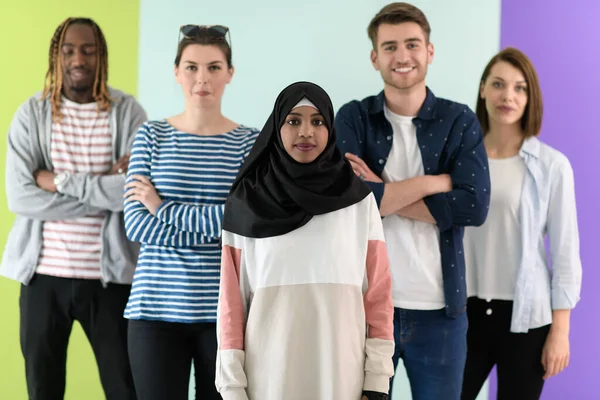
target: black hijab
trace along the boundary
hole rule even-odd
[[[225,205],[223,229],[246,237],[263,238],[285,234],[305,225],[314,216],[339,210],[359,202],[365,198],[370,192],[369,188],[355,175],[349,163],[342,155],[336,145],[333,108],[330,98],[322,88],[310,82],[298,82],[287,87],[279,95],[275,103],[273,111],[259,135],[250,153],[236,177]],[[319,110],[323,117],[329,133],[327,145],[323,152],[311,163],[298,163],[286,151],[281,140],[280,131],[288,114],[304,97],[310,100]]]

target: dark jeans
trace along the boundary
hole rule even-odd
[[[395,350],[393,358],[394,368],[398,365],[399,359],[402,358],[411,385],[412,400],[459,400],[466,357],[466,336],[468,323],[466,312],[454,319],[446,316],[445,310],[410,310],[394,308],[394,328]],[[392,392],[392,381],[390,387],[390,399]]]
[[[109,284],[105,289],[98,280],[62,278],[35,274],[29,285],[21,287],[20,302],[20,339],[22,352],[25,359],[26,377],[29,400],[63,400],[65,388],[66,363],[68,343],[74,319],[79,321],[93,349],[106,399],[111,400],[135,400],[136,398],[127,352],[127,321],[122,317],[131,289],[130,285]]]
[[[497,365],[498,387],[497,400],[536,400],[540,398],[544,383],[543,377],[544,371],[541,361],[543,349],[550,325],[531,330],[527,333],[511,333],[510,329],[512,314],[513,302],[496,300],[489,302],[476,298],[469,298],[468,303],[468,309],[469,328],[467,338],[468,351],[463,384],[462,400],[470,400],[475,399],[494,365]]]
[[[216,323],[195,323],[191,324],[141,320],[130,320],[128,345],[134,379],[139,400],[188,400],[191,365],[193,359],[195,372],[196,398],[200,400],[222,399],[215,387],[216,358],[217,352]]]

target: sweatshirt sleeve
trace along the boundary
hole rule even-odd
[[[222,241],[222,250],[221,273],[219,297],[217,316],[217,332],[218,348],[216,368],[216,387],[224,400],[249,400],[246,392],[247,380],[244,369],[245,357],[244,340],[246,320],[248,312],[248,301],[250,293],[244,259],[243,238],[223,230]]]
[[[393,321],[392,281],[389,262],[384,239],[382,224],[375,199],[373,196],[370,206],[370,222],[369,237],[366,264],[366,290],[363,295],[367,329],[367,335],[365,347],[366,360],[365,365],[365,376],[363,390],[385,393],[389,392],[389,382],[394,373],[392,358],[394,350]]]

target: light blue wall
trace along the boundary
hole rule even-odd
[[[233,57],[236,72],[224,98],[223,112],[238,123],[261,128],[271,110],[277,94],[287,85],[299,80],[313,81],[328,90],[336,110],[347,101],[376,93],[382,89],[381,77],[372,67],[369,59],[370,43],[366,34],[366,28],[371,18],[387,2],[375,0],[350,2],[346,0],[307,0],[303,1],[260,0],[248,1],[140,0],[140,31],[138,96],[152,119],[163,118],[181,112],[183,108],[183,98],[173,76],[173,61],[176,49],[179,26],[187,23],[228,25],[231,30]],[[500,0],[422,0],[412,2],[426,13],[432,27],[431,39],[435,46],[436,54],[427,79],[428,84],[439,97],[447,97],[474,107],[478,88],[478,80],[486,63],[499,48],[500,38]],[[394,400],[411,398],[404,371],[399,368]],[[488,398],[485,389],[483,399]]]

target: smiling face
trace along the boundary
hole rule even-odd
[[[434,53],[433,45],[429,43],[421,27],[416,22],[406,22],[398,24],[381,24],[377,31],[377,46],[371,53],[371,60],[374,68],[380,72],[386,86],[390,86],[399,90],[408,90],[416,87],[425,86],[425,82],[428,66],[432,62]]]
[[[97,56],[97,42],[93,28],[89,25],[76,23],[69,26],[66,31],[60,50],[63,78],[63,86],[68,98],[70,93],[92,93],[98,63]]]
[[[300,163],[309,163],[315,160],[325,149],[328,142],[329,132],[322,114],[316,109],[310,106],[302,106],[294,108],[287,116],[280,130],[281,140],[286,151],[294,160]]]

